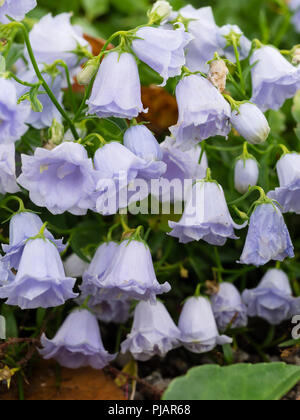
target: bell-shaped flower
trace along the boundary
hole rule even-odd
[[[156,277],[150,251],[148,247],[143,241],[131,239],[122,242],[119,246],[118,251],[102,278],[98,279],[98,284],[101,291],[101,295],[104,300],[116,300],[125,299],[150,301],[155,303],[157,295],[168,293],[171,289],[170,283],[159,284]]]
[[[15,20],[19,21],[23,20],[26,14],[30,11],[35,8],[37,4],[36,0],[2,0],[0,3],[0,23],[6,24],[11,21],[6,17],[8,16]]]
[[[8,144],[13,143],[21,139],[28,129],[26,122],[31,109],[29,104],[17,104],[17,93],[14,82],[1,78],[0,79],[0,144]]]
[[[267,139],[270,133],[270,127],[266,118],[260,109],[256,105],[248,103],[243,103],[239,108],[239,110],[233,110],[231,118],[231,122],[233,126],[243,138],[252,144],[260,144],[264,143]]]
[[[245,264],[257,266],[261,266],[266,264],[272,260],[279,261],[283,261],[287,258],[294,258],[294,248],[288,230],[281,212],[275,205],[274,203],[268,203],[258,204],[251,217],[249,229],[244,249],[240,261],[241,264]]]
[[[84,273],[88,268],[89,264],[85,261],[81,259],[78,255],[74,253],[69,256],[63,263],[66,275],[69,277],[79,278],[83,278],[82,277]]]
[[[8,262],[10,268],[18,270],[21,258],[26,244],[29,239],[38,235],[43,225],[42,221],[38,215],[30,212],[22,212],[16,214],[11,218],[9,228],[9,245],[3,244],[2,248],[6,255],[2,259]],[[44,229],[44,236],[50,241],[55,244],[59,252],[64,252],[65,246],[62,239],[56,240],[48,229]]]
[[[239,55],[240,60],[244,60],[249,56],[251,49],[252,42],[244,35],[240,28],[236,25],[232,25],[228,24],[221,27],[219,31],[219,35],[218,38],[220,47],[224,50],[224,53],[227,59],[234,63],[236,62],[236,58],[235,53],[233,46],[228,46],[228,38],[232,32],[234,34],[237,40]]]
[[[40,19],[38,23],[35,24],[29,35],[32,48],[37,62],[41,64],[44,63],[49,65],[58,60],[62,60],[68,65],[69,69],[76,68],[81,61],[76,54],[76,50],[83,47],[90,51],[89,43],[84,39],[82,29],[78,26],[73,26],[71,23],[71,13],[63,13],[56,16],[48,14]]]
[[[187,350],[197,354],[210,352],[218,345],[230,344],[232,341],[228,336],[220,336],[214,316],[211,304],[207,298],[201,297],[193,297],[188,299],[184,305],[179,321],[179,328],[181,332],[181,342]]]
[[[18,306],[22,309],[31,309],[56,307],[64,304],[66,300],[76,298],[77,294],[73,293],[73,289],[76,279],[66,277],[61,259],[58,251],[55,245],[49,239],[36,238],[27,241],[22,256],[19,267],[18,272],[14,281],[0,288],[0,299],[7,299],[7,305]]]
[[[15,277],[14,273],[11,271],[8,263],[0,259],[0,287],[8,284],[14,281]]]
[[[180,346],[180,332],[171,317],[166,308],[161,302],[157,301],[154,305],[148,302],[140,302],[135,309],[134,320],[132,330],[125,341],[122,344],[122,353],[130,352],[135,359],[141,361],[147,361],[156,356],[165,357],[168,352]]]
[[[186,48],[186,66],[193,72],[199,71],[207,73],[209,69],[208,61],[212,60],[216,52],[220,55],[222,55],[222,50],[219,45],[219,37],[218,39],[219,29],[215,22],[212,9],[211,7],[204,7],[196,10],[193,6],[189,5],[183,8],[179,11],[179,15],[189,20],[187,28],[189,33],[195,38],[190,42]]]
[[[276,110],[280,109],[286,100],[293,97],[300,88],[300,67],[295,67],[286,60],[277,49],[271,46],[265,46],[254,51],[250,61],[252,67],[252,85],[253,89],[251,102],[255,103],[264,112],[270,109]]]
[[[202,155],[202,150],[200,145],[196,145],[187,151],[182,151],[180,148],[176,147],[176,140],[168,136],[165,141],[160,145],[163,152],[163,161],[167,166],[167,170],[161,179],[162,189],[157,196],[158,199],[163,202],[179,202],[186,201],[189,196],[193,182],[199,179],[205,178],[208,167],[208,161],[205,151]],[[175,183],[179,183],[175,187]]]
[[[38,92],[44,92],[37,96],[43,107],[42,112],[36,112],[32,109],[26,121],[26,123],[37,129],[42,129],[47,128],[51,126],[54,119],[61,123],[62,118],[60,113],[42,87],[40,87]],[[58,75],[53,81],[50,75],[44,74],[44,77],[52,92],[60,104],[62,106],[63,95],[62,86],[63,80],[61,75]],[[33,84],[38,82],[37,77],[33,69],[25,69],[25,70],[18,72],[17,75],[20,79],[28,83]],[[16,82],[15,81],[15,85],[17,90],[18,98],[29,92],[30,88],[24,86]]]
[[[43,148],[37,148],[33,156],[22,155],[22,173],[18,179],[20,185],[29,191],[31,201],[39,207],[46,207],[52,214],[61,214],[67,211],[75,215],[86,215],[87,209],[92,208],[93,204],[91,196],[95,189],[95,182],[93,164],[84,147],[78,143],[66,142],[51,150],[47,150]]]
[[[16,176],[15,153],[15,148],[14,144],[5,145],[0,144],[0,194],[12,193],[16,193],[20,190],[16,182]]]
[[[246,224],[238,225],[234,222],[230,214],[222,187],[214,181],[208,181],[204,180],[196,182],[193,188],[191,196],[186,205],[182,218],[178,223],[174,222],[169,222],[170,229],[173,229],[170,235],[179,239],[181,243],[186,243],[203,240],[212,245],[221,246],[225,245],[227,239],[238,239],[235,234],[234,229],[240,229],[244,228]]]
[[[133,40],[132,45],[132,49],[139,59],[145,63],[155,71],[160,74],[164,80],[163,84],[164,86],[170,77],[180,76],[182,68],[186,62],[184,49],[192,39],[192,36],[186,32],[184,26],[180,25],[178,29],[172,30],[162,28],[146,27],[139,29],[136,33],[136,39]]]
[[[247,310],[245,306],[242,301],[242,297],[237,289],[234,285],[230,283],[225,282],[220,284],[218,292],[212,296],[211,302],[214,315],[217,324],[220,331],[227,331],[228,328],[233,329],[245,327],[248,325]]]
[[[248,191],[250,186],[256,186],[258,181],[259,175],[259,169],[257,161],[253,158],[246,159],[240,159],[236,161],[235,168],[235,173],[234,177],[235,181],[235,188],[239,193],[244,194]]]
[[[171,14],[173,9],[169,2],[164,0],[159,0],[154,3],[154,4],[149,14],[149,17],[151,21],[159,23],[167,19]]]
[[[141,87],[137,64],[134,55],[127,53],[111,52],[106,56],[102,62],[94,83],[92,93],[90,98],[87,102],[89,109],[88,114],[95,115],[101,118],[106,118],[111,117],[132,119],[137,117],[142,112],[146,112],[143,107],[141,96]]]
[[[98,370],[102,369],[115,359],[116,355],[110,355],[104,348],[97,319],[90,311],[83,309],[73,310],[67,318],[53,339],[49,340],[44,334],[41,339],[43,349],[38,350],[45,360],[55,359],[61,366],[72,369],[76,369],[89,366]]]
[[[188,150],[198,143],[209,138],[217,135],[226,137],[230,131],[230,123],[231,109],[229,104],[218,90],[210,81],[199,75],[191,75],[183,78],[179,83],[176,89],[176,94],[179,110],[179,119],[177,124],[169,129],[176,140],[178,145],[183,150]]]
[[[278,269],[270,269],[266,274],[256,289],[249,290],[245,290],[243,294],[243,301],[247,307],[248,315],[251,317],[259,317],[264,319],[272,325],[278,325],[284,321],[289,320],[296,314],[300,314],[300,298],[292,298],[292,290],[287,275],[282,271]]]
[[[288,213],[289,212],[293,213],[300,214],[300,154],[296,153],[287,153],[281,158],[277,164],[277,171],[280,183],[280,188],[276,188],[275,191],[270,192],[268,195],[270,198],[276,200],[280,205],[284,213]]]

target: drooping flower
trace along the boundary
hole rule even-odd
[[[240,106],[238,111],[236,110],[232,111],[231,121],[232,125],[245,140],[252,144],[260,144],[264,143],[267,139],[270,133],[270,127],[266,118],[259,108],[255,105],[250,103],[245,103]]]
[[[64,271],[62,262],[58,251],[55,245],[48,239],[42,239],[38,238],[36,239],[28,240],[25,246],[20,263],[18,272],[14,281],[0,288],[0,299],[7,299],[7,305],[18,306],[22,309],[31,309],[56,307],[64,304],[66,300],[76,298],[77,294],[73,293],[73,289],[76,279],[66,277]]]
[[[8,144],[13,143],[21,139],[28,129],[28,127],[25,123],[30,112],[30,104],[17,104],[17,94],[15,86],[13,82],[2,78],[0,78],[0,144]]]
[[[270,192],[268,195],[270,198],[275,200],[279,203],[282,208],[284,213],[288,213],[289,212],[293,213],[300,214],[300,155],[297,153],[288,153],[281,158],[277,164],[277,171],[280,183],[280,188],[276,188],[275,191]]]
[[[218,38],[220,47],[224,50],[224,53],[227,59],[234,63],[236,62],[236,58],[235,53],[233,46],[228,46],[228,38],[232,32],[237,40],[239,55],[240,60],[244,60],[249,56],[251,49],[251,42],[243,33],[240,28],[236,25],[232,25],[228,24],[230,25],[225,25],[220,28]]]
[[[211,305],[208,299],[203,297],[192,297],[185,302],[179,321],[179,328],[181,332],[181,342],[186,349],[194,353],[206,353],[211,351],[218,345],[230,344],[232,341],[228,336],[220,336],[217,327]]]
[[[284,58],[277,49],[271,46],[265,46],[254,51],[253,55],[251,57],[250,64],[253,66],[252,71],[252,83],[253,89],[251,102],[255,103],[264,112],[270,109],[277,110],[281,108],[281,107],[287,99],[292,98],[300,87],[300,67],[295,67]]]
[[[117,52],[111,52],[106,56],[101,64],[93,86],[91,97],[87,102],[89,109],[88,114],[95,114],[101,118],[113,117],[133,119],[137,117],[141,112],[145,112],[141,99],[141,87],[137,64],[134,56],[128,53],[122,53],[121,55]]]
[[[212,245],[221,246],[225,245],[227,239],[238,239],[234,233],[234,229],[241,229],[245,227],[245,224],[241,225],[237,225],[233,220],[229,212],[222,187],[218,183],[210,181],[197,181],[193,188],[191,196],[187,204],[182,218],[178,223],[174,222],[169,222],[169,226],[173,229],[170,235],[179,239],[181,243],[190,243],[188,242],[203,240]]]
[[[246,327],[248,322],[247,315],[247,310],[245,306],[242,301],[242,297],[237,289],[234,285],[230,283],[225,282],[220,284],[219,290],[216,294],[212,296],[212,300],[211,300],[213,312],[219,329],[222,331],[226,331],[229,327],[232,329]]]
[[[87,209],[92,208],[93,202],[91,196],[95,189],[95,180],[92,160],[88,158],[87,152],[83,146],[77,143],[66,142],[51,150],[47,150],[43,148],[37,148],[33,156],[22,155],[22,173],[18,179],[20,185],[29,191],[31,201],[40,207],[46,207],[52,214],[61,214],[67,211],[76,215],[86,215]]]
[[[278,325],[286,320],[290,320],[295,314],[299,314],[300,308],[300,298],[292,298],[292,290],[287,275],[282,271],[278,269],[270,269],[266,274],[256,289],[249,290],[245,290],[243,294],[243,301],[247,307],[248,315],[251,317],[259,317],[264,319],[272,325]]]
[[[2,259],[8,262],[9,267],[18,270],[20,262],[26,243],[29,239],[38,235],[43,225],[42,221],[38,215],[30,212],[22,212],[13,216],[10,221],[9,232],[9,245],[3,244],[2,248],[6,255]],[[64,252],[65,246],[62,239],[56,240],[48,229],[44,229],[44,236],[57,246],[59,252]]]
[[[76,50],[79,48],[83,48],[90,49],[88,41],[84,39],[82,29],[78,26],[73,26],[71,23],[71,13],[63,13],[56,16],[48,14],[42,18],[39,22],[35,24],[29,35],[32,48],[38,63],[52,64],[55,60],[62,60],[68,65],[69,69],[76,68],[81,61],[76,54]]]
[[[241,264],[260,266],[267,264],[270,260],[280,261],[294,257],[294,248],[286,225],[283,217],[279,209],[274,204],[268,203],[263,204],[259,204],[251,216],[248,234],[243,252],[240,261]]]
[[[42,112],[36,112],[32,110],[25,122],[37,129],[43,129],[51,126],[54,119],[55,119],[59,122],[63,121],[61,115],[51,100],[42,87],[40,87],[39,90],[42,94],[38,95],[38,99],[41,103],[43,107]],[[50,87],[54,95],[60,104],[62,105],[63,94],[62,89],[62,76],[60,75],[55,78],[53,81],[50,75],[44,74],[43,76]],[[25,71],[21,71],[16,74],[20,79],[24,81],[32,84],[37,83],[38,79],[33,69],[25,69]],[[15,82],[18,98],[29,92],[30,88],[24,86],[16,82]]]
[[[158,23],[165,20],[171,15],[172,11],[172,7],[168,1],[161,0],[157,0],[154,4],[149,15],[150,20],[154,22],[158,22]]]
[[[129,239],[122,242],[119,246],[118,251],[105,273],[104,276],[98,279],[98,283],[103,300],[116,300],[125,299],[150,301],[155,303],[157,295],[168,293],[171,289],[170,283],[159,284],[156,277],[150,251],[147,245],[142,241],[133,239]]]
[[[95,369],[102,369],[115,359],[116,355],[110,355],[104,348],[97,319],[90,311],[79,309],[73,311],[67,318],[53,339],[49,340],[44,334],[41,339],[43,349],[39,351],[45,360],[55,359],[61,366],[72,369],[76,369],[89,366]]]
[[[127,338],[122,344],[122,353],[130,352],[136,360],[143,361],[147,361],[156,356],[164,357],[170,351],[180,346],[180,332],[171,317],[166,308],[161,302],[157,301],[154,305],[148,302],[140,302],[135,309],[134,321],[131,333],[127,337]]]
[[[220,55],[222,55],[222,49],[220,48],[218,36],[219,29],[215,22],[212,9],[211,7],[204,7],[196,10],[193,6],[189,5],[179,10],[179,15],[185,19],[189,19],[188,27],[188,31],[194,38],[188,45],[186,49],[186,60],[187,66],[192,72],[199,71],[207,73],[209,69],[208,61],[212,60],[216,52]]]
[[[192,39],[192,36],[186,32],[184,26],[180,25],[179,29],[171,30],[162,28],[144,27],[138,30],[136,34],[137,39],[133,39],[132,46],[133,50],[139,59],[144,62],[150,67],[158,73],[159,73],[164,80],[163,85],[164,86],[169,78],[177,76],[181,74],[181,70],[185,63],[186,62],[184,49]]]
[[[254,159],[250,158],[248,159],[240,159],[236,162],[235,169],[235,188],[239,193],[244,194],[248,191],[250,186],[256,186],[258,181],[259,175],[259,169],[257,161]]]
[[[183,78],[179,83],[176,89],[176,96],[179,108],[179,119],[177,125],[170,128],[171,132],[177,143],[183,150],[188,150],[196,144],[204,140],[217,135],[226,137],[230,131],[230,119],[231,111],[230,106],[218,90],[213,85],[210,81],[199,75],[191,75]]]
[[[0,194],[11,193],[15,193],[19,191],[19,188],[16,182],[16,176],[15,153],[15,147],[13,144],[9,145],[4,145],[0,144]]]
[[[69,277],[80,278],[82,277],[84,273],[88,268],[89,264],[85,261],[81,259],[78,255],[74,253],[69,256],[63,263],[66,275]]]
[[[0,23],[6,24],[11,21],[6,17],[9,16],[15,20],[19,21],[23,20],[26,14],[30,11],[35,8],[37,4],[36,0],[2,0],[0,4]]]

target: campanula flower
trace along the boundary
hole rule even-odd
[[[67,211],[76,215],[86,215],[87,209],[92,208],[93,202],[91,196],[95,189],[95,181],[92,160],[88,158],[87,152],[83,146],[77,143],[66,142],[51,150],[47,150],[43,148],[37,148],[33,156],[22,155],[22,173],[18,179],[20,185],[29,191],[31,201],[40,207],[46,207],[52,214],[61,214]]]
[[[289,212],[293,213],[300,214],[300,155],[297,153],[288,153],[281,158],[277,164],[277,171],[280,183],[280,188],[276,188],[275,191],[270,192],[268,195],[270,198],[275,200],[279,203],[282,208],[284,213],[288,213]]]
[[[145,112],[141,99],[141,87],[137,64],[134,56],[128,53],[122,53],[121,55],[117,52],[112,52],[107,54],[100,66],[99,70],[94,83],[92,93],[90,98],[87,102],[89,109],[88,114],[95,114],[101,118],[114,117],[132,119],[137,117],[141,112]]]
[[[226,331],[229,327],[232,329],[246,327],[248,323],[247,310],[245,306],[242,301],[242,297],[237,289],[234,285],[230,283],[224,282],[219,285],[219,289],[217,293],[213,295],[211,300],[213,312],[219,329],[221,331]]]
[[[228,336],[220,336],[218,331],[217,326],[212,309],[211,304],[207,298],[201,297],[193,297],[188,299],[184,305],[179,321],[179,328],[181,332],[181,342],[186,349],[194,353],[206,353],[211,351],[218,345],[230,344],[232,341]]]
[[[157,295],[168,293],[171,289],[170,283],[159,284],[156,277],[150,251],[147,245],[143,241],[132,239],[122,241],[118,248],[118,251],[105,273],[98,281],[98,285],[101,290],[101,294],[104,300],[116,300],[125,299],[150,301],[155,303]]]
[[[84,273],[88,268],[89,264],[85,261],[82,260],[78,255],[74,253],[69,256],[63,263],[66,275],[69,277],[79,278],[83,278],[82,277]]]
[[[283,217],[279,209],[274,204],[268,203],[256,205],[257,206],[251,217],[248,234],[243,252],[239,263],[244,264],[259,266],[265,265],[272,260],[279,261],[294,257],[294,248],[286,225]]]
[[[76,54],[76,50],[80,47],[90,50],[89,43],[84,39],[82,29],[78,26],[73,26],[71,23],[71,13],[63,13],[56,16],[49,14],[41,18],[39,22],[35,24],[29,35],[32,48],[38,63],[51,65],[55,60],[63,60],[70,69],[77,67],[81,61]]]
[[[122,353],[131,352],[135,360],[143,361],[147,361],[156,356],[164,357],[170,351],[180,346],[180,332],[171,317],[166,308],[161,302],[157,301],[154,305],[147,302],[140,302],[135,309],[134,321],[131,333],[127,337],[127,338],[122,344]]]
[[[17,104],[17,92],[13,81],[0,78],[0,144],[8,144],[13,143],[21,139],[28,129],[28,126],[24,123],[26,122],[31,109],[29,104]]]
[[[176,89],[176,96],[179,108],[179,119],[177,125],[170,128],[171,132],[177,143],[183,150],[187,150],[196,144],[211,137],[219,135],[226,137],[230,131],[230,118],[231,112],[230,105],[213,85],[210,81],[199,75],[191,75],[183,78],[179,83]]]
[[[236,25],[232,25],[228,24],[230,25],[225,25],[220,28],[219,32],[219,36],[218,38],[220,47],[224,50],[224,53],[227,59],[234,63],[236,62],[236,58],[233,46],[228,46],[228,37],[232,32],[236,36],[238,45],[239,56],[240,60],[244,60],[249,56],[251,49],[251,42],[243,33],[240,28]]]
[[[215,182],[207,181],[197,181],[193,188],[191,196],[187,204],[182,218],[178,223],[174,222],[169,222],[170,229],[173,229],[170,235],[179,239],[181,243],[186,243],[203,240],[212,245],[221,246],[225,245],[227,239],[238,239],[235,234],[234,229],[242,229],[245,225],[237,225],[233,220],[229,212],[222,187]]]
[[[8,261],[9,267],[18,270],[21,258],[26,244],[29,239],[38,235],[43,225],[42,221],[38,215],[30,212],[22,212],[17,214],[16,214],[11,218],[9,228],[9,245],[3,244],[2,248],[6,255],[3,258],[4,261]],[[44,229],[44,233],[45,237],[55,244],[60,252],[64,252],[65,246],[62,239],[56,240],[48,229]]]
[[[72,369],[76,369],[89,366],[98,370],[102,369],[115,359],[116,355],[110,355],[104,348],[97,319],[89,310],[79,309],[73,311],[67,318],[53,339],[49,340],[44,334],[41,339],[43,349],[39,351],[45,360],[55,359],[61,366]]]
[[[264,112],[270,109],[276,110],[280,109],[286,100],[293,97],[300,87],[300,67],[295,67],[286,60],[277,49],[271,46],[265,46],[254,51],[250,61],[251,66],[255,66],[252,69],[252,83],[253,89],[251,102],[255,103]]]
[[[13,273],[10,269],[8,262],[6,262],[0,259],[0,287],[10,283],[15,280],[15,276]]]
[[[243,294],[243,300],[247,307],[248,315],[251,317],[259,317],[264,319],[272,325],[278,325],[286,320],[290,320],[295,314],[299,314],[300,308],[300,299],[292,298],[292,290],[287,275],[282,271],[278,269],[271,269],[266,274],[257,288],[250,290],[245,290]]]
[[[250,186],[256,186],[258,181],[259,175],[259,169],[257,161],[254,159],[250,158],[248,159],[240,159],[236,162],[235,169],[235,188],[239,193],[244,194],[248,191]]]
[[[192,36],[186,32],[184,26],[180,25],[176,30],[171,30],[162,28],[146,27],[141,28],[136,33],[137,39],[134,39],[132,43],[132,48],[137,57],[158,73],[159,73],[164,80],[163,85],[164,86],[170,77],[180,76],[182,68],[186,62],[184,49],[192,39]]]
[[[37,4],[36,0],[2,0],[0,3],[0,23],[6,24],[11,21],[6,17],[9,16],[15,20],[19,21],[23,20],[26,14],[30,11],[35,8]]]
[[[42,239],[38,238],[28,240],[25,246],[20,263],[17,275],[14,281],[0,288],[0,299],[7,299],[7,305],[18,306],[22,309],[31,309],[56,307],[64,304],[66,300],[76,298],[77,294],[73,293],[73,289],[76,279],[67,277],[65,275],[62,262],[58,251],[55,245],[48,239]]]
[[[248,103],[243,103],[239,108],[239,110],[233,110],[231,118],[231,122],[233,126],[243,138],[252,144],[259,144],[264,143],[267,139],[270,133],[270,127],[266,118],[260,109],[256,105]]]
[[[15,153],[15,148],[14,144],[2,145],[0,143],[0,194],[15,193],[19,191],[19,188],[16,182],[16,176]]]

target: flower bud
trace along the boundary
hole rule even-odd
[[[249,103],[245,103],[240,106],[238,111],[234,110],[231,117],[231,122],[233,126],[239,133],[243,137],[251,144],[259,144],[264,143],[267,139],[269,135],[270,131],[270,127],[266,118],[260,109],[256,105]]]
[[[208,76],[208,78],[215,87],[217,87],[220,92],[223,93],[226,87],[227,76],[229,72],[229,71],[224,60],[218,59],[219,60],[215,60],[210,63],[210,68]]]
[[[77,80],[78,84],[83,85],[89,85],[89,84],[97,72],[99,67],[99,63],[98,58],[94,58],[94,59],[89,60],[85,65],[81,71],[77,76]]]
[[[244,194],[249,190],[249,186],[253,186],[257,185],[259,174],[259,170],[258,165],[256,159],[250,158],[245,160],[240,158],[236,163],[235,170],[235,188],[239,193]]]
[[[160,0],[154,4],[152,9],[149,15],[151,21],[153,22],[157,22],[162,21],[168,18],[172,12],[172,7],[169,3],[168,1]]]

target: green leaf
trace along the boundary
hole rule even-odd
[[[87,17],[91,20],[95,20],[94,19],[105,14],[109,11],[109,0],[82,0],[83,7],[87,13]]]
[[[300,367],[289,365],[282,363],[271,363],[254,365],[248,364],[239,364],[228,367],[222,367],[215,365],[208,365],[194,368],[190,370],[186,376],[177,379],[173,381],[165,393],[163,399],[168,400],[219,400],[244,401],[259,400],[270,401],[279,400],[291,390],[300,380]]]
[[[4,73],[6,70],[6,62],[5,58],[1,55],[0,56],[0,73]]]
[[[294,118],[297,123],[300,123],[300,91],[298,91],[295,97],[294,97],[292,110],[292,114]]]

